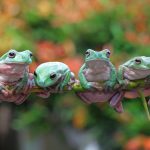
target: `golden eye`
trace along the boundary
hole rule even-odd
[[[52,80],[56,78],[56,74],[55,73],[51,73],[50,75],[50,79],[52,79]]]

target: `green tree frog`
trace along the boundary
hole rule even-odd
[[[34,83],[33,80],[33,75],[31,74],[29,74],[29,65],[32,61],[32,52],[28,50],[27,50],[20,52],[19,52],[15,50],[9,50],[9,51],[0,57],[0,92],[1,90],[0,99],[1,101],[5,101],[14,102],[17,104],[19,104],[23,102],[28,95],[29,91],[29,89],[31,89]]]
[[[150,57],[143,56],[139,56],[129,60],[123,64],[119,66],[118,71],[118,80],[119,84],[123,85],[124,86],[128,85],[129,81],[135,81],[141,79],[149,78],[150,74]]]
[[[110,51],[107,49],[105,49],[101,51],[95,51],[91,49],[88,49],[85,54],[85,62],[81,68],[80,69],[78,76],[82,87],[86,89],[96,88],[97,89],[101,90],[105,89],[108,90],[112,90],[115,85],[117,80],[116,79],[116,70],[114,66],[110,61]]]
[[[70,91],[72,87],[71,86],[75,80],[74,75],[74,73],[72,73],[67,65],[63,63],[59,62],[47,62],[42,64],[37,67],[34,73],[35,83],[40,87],[45,89],[46,91],[45,93],[41,93],[40,96],[43,97],[47,97],[51,94],[49,93],[54,93],[63,91],[66,86]]]

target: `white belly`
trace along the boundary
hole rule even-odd
[[[16,64],[0,64],[0,81],[3,82],[12,82],[17,81],[21,78],[23,78],[25,72],[28,71],[28,67],[26,65]]]
[[[101,61],[97,62],[96,62],[92,64],[88,65],[88,68],[84,70],[84,74],[86,78],[89,82],[103,82],[109,80],[110,78],[111,69],[108,64],[104,63]]]

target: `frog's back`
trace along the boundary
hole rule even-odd
[[[60,71],[64,71],[69,70],[69,67],[65,64],[61,62],[48,62],[41,64],[39,68],[38,67],[39,71],[42,70],[46,70],[47,67],[47,71],[49,69],[53,70],[57,71],[55,70]]]

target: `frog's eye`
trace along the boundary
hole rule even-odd
[[[37,77],[37,74],[35,70],[34,72],[34,76]]]
[[[53,74],[50,74],[50,79],[52,79],[52,80],[56,78],[56,74],[55,73],[51,73]]]
[[[8,55],[9,58],[14,58],[16,55],[16,53],[14,52],[9,52]]]
[[[30,57],[34,56],[32,55],[34,54],[30,53]]]
[[[107,58],[110,58],[111,53],[108,49],[106,53]]]
[[[135,59],[136,64],[141,64],[142,60],[141,62],[141,59],[137,59],[139,58]]]
[[[85,54],[87,57],[90,56],[90,51],[86,51]]]

